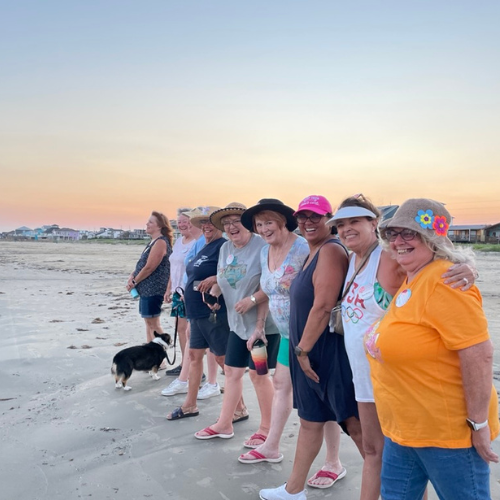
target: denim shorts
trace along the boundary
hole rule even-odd
[[[156,295],[154,296],[146,297],[140,296],[139,303],[139,312],[142,318],[152,318],[157,317],[161,315],[161,309],[163,302],[163,295]]]
[[[440,499],[481,500],[490,499],[489,466],[479,455],[474,447],[457,449],[430,447],[417,448],[398,445],[386,437],[384,446],[381,479],[381,495],[384,500],[420,500],[426,488],[429,479]]]
[[[278,362],[283,365],[287,367],[289,367],[290,363],[290,354],[289,339],[287,338],[281,337],[277,359]]]
[[[190,319],[191,328],[190,343],[190,349],[204,349],[209,348],[212,353],[216,356],[225,356],[229,333],[229,327],[226,313],[216,313],[216,323],[207,318]]]
[[[250,352],[247,348],[247,341],[242,339],[235,332],[230,332],[226,353],[225,364],[228,366],[239,368],[244,368],[248,367],[252,370],[255,370],[255,365],[251,357]],[[266,335],[267,343],[268,369],[276,368],[276,364],[280,339],[280,334],[272,334]]]

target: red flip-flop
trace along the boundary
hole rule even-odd
[[[206,440],[214,438],[230,439],[234,436],[234,432],[229,434],[218,433],[209,427],[207,427],[199,431],[194,434],[195,438],[202,440]],[[206,433],[206,435],[200,435],[200,433]]]
[[[258,433],[254,433],[249,439],[244,442],[243,446],[247,448],[254,449],[256,448],[262,444],[267,440],[267,436]],[[253,440],[261,440],[262,442],[255,445],[251,444],[247,444]]]
[[[280,453],[277,458],[273,458],[267,457],[262,454],[253,448],[252,450],[246,453],[241,455],[237,460],[241,463],[248,464],[261,463],[259,462],[279,463],[283,460],[284,456]],[[247,460],[243,457],[248,456],[254,457]]]
[[[308,486],[315,488],[322,489],[326,489],[331,487],[339,480],[346,476],[347,471],[344,467],[341,472],[337,474],[331,471],[324,470],[320,470],[310,478],[309,478],[307,482]],[[320,477],[328,478],[331,480],[327,483],[323,484],[312,484],[311,482],[315,479]]]

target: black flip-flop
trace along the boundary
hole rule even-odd
[[[233,424],[239,422],[244,421],[249,419],[249,414],[248,414],[241,416],[235,419],[233,418],[232,422]]]
[[[185,413],[182,409],[182,407],[178,407],[171,412],[171,418],[167,418],[167,420],[176,420],[190,417],[194,417],[199,415],[199,411],[197,410],[193,412],[187,412]]]

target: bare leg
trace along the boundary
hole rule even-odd
[[[184,411],[188,410],[189,411],[197,407],[196,404],[199,387],[201,380],[203,368],[203,360],[205,349],[194,349],[190,348],[189,352],[190,362],[189,379],[188,392],[185,400],[181,407]]]
[[[360,421],[355,417],[350,417],[344,422],[350,437],[354,442],[363,458],[365,458],[365,455],[363,447],[362,438],[362,434]]]
[[[269,432],[267,435],[267,440],[255,449],[265,457],[276,458],[279,456],[279,446],[281,437],[287,421],[292,410],[292,386],[289,367],[283,365],[278,363],[273,377],[274,395],[272,403],[271,422]],[[249,455],[248,459],[255,458]]]
[[[188,323],[186,318],[178,318],[177,329],[179,341],[180,351],[182,355],[182,359],[181,363],[183,363],[185,358],[184,359],[184,354],[186,351],[186,347],[188,344],[188,333],[187,335]]]
[[[291,494],[295,494],[303,491],[307,476],[314,460],[320,451],[323,439],[323,435],[324,423],[312,422],[300,419],[301,423],[298,438],[296,452],[292,472],[286,486],[286,491]]]
[[[269,375],[258,375],[255,370],[250,369],[250,378],[254,386],[256,393],[259,405],[261,416],[260,424],[257,433],[266,436],[268,435],[271,425],[271,415],[273,403],[274,389],[272,381]],[[252,444],[252,440],[248,440],[247,443],[256,445],[260,444],[261,439]]]
[[[215,385],[217,382],[217,367],[218,363],[217,362],[214,354],[208,350],[207,351],[207,366],[208,376],[207,380],[209,384]],[[223,369],[224,365],[222,365]]]
[[[154,338],[154,330],[158,333],[164,333],[161,326],[160,321],[160,316],[152,318],[144,318],[146,326],[146,330],[147,342],[151,342]]]
[[[186,331],[186,344],[185,349],[182,354],[182,368],[180,373],[178,379],[183,382],[187,382],[189,377],[190,363],[189,347],[190,331],[190,326],[188,321]]]
[[[341,430],[336,421],[329,421],[325,423],[324,432],[324,438],[326,445],[326,456],[324,465],[321,470],[332,472],[338,475],[341,474],[344,470],[339,458],[340,440]],[[308,481],[308,484],[313,485],[324,485],[332,482],[332,478],[326,477],[317,477],[315,473]]]
[[[225,434],[229,434],[233,432],[233,426],[232,422],[234,413],[238,404],[241,399],[243,386],[243,376],[245,372],[245,368],[238,368],[225,365],[224,367],[225,373],[225,389],[221,412],[218,421],[210,426],[216,432]]]
[[[380,426],[376,410],[375,403],[358,403],[359,413],[362,432],[362,437],[363,449],[365,454],[363,468],[360,499],[365,500],[378,500],[380,493],[380,477],[382,462],[382,455],[384,443],[384,438]]]

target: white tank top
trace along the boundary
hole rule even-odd
[[[345,345],[353,374],[356,400],[360,402],[374,402],[372,385],[370,375],[369,364],[364,351],[363,338],[366,331],[373,323],[383,315],[385,311],[378,303],[375,291],[381,290],[376,277],[382,250],[380,246],[372,252],[364,269],[355,277],[354,281],[342,303],[342,315],[345,339]],[[354,255],[350,260],[346,281],[346,285],[355,273],[355,260]]]

